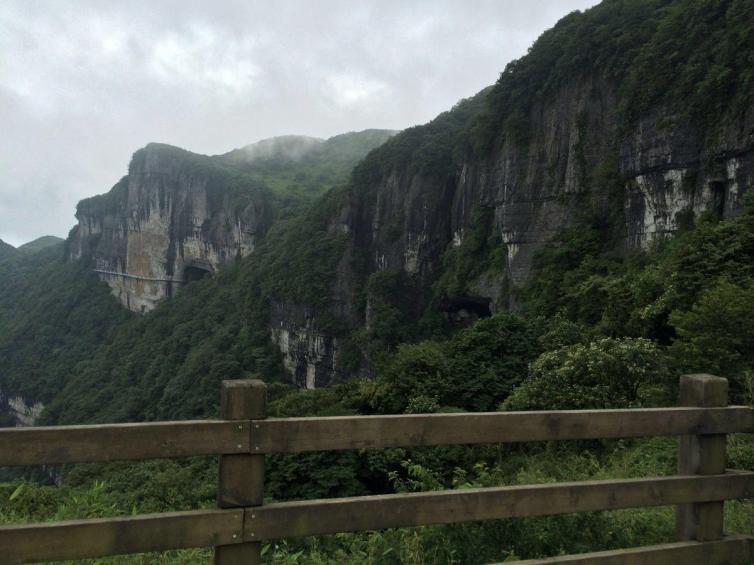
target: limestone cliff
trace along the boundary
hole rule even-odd
[[[78,224],[68,238],[69,257],[87,260],[125,306],[136,312],[150,311],[160,301],[173,295],[181,286],[215,271],[231,261],[252,254],[275,219],[288,215],[334,185],[345,181],[356,162],[395,133],[388,130],[367,130],[336,136],[326,140],[301,136],[285,136],[266,140],[214,157],[199,155],[168,145],[150,144],[134,154],[127,175],[106,194],[83,200],[77,207]]]
[[[85,258],[91,261],[94,269],[111,287],[115,295],[131,310],[141,312],[152,309],[159,301],[172,295],[179,287],[237,258],[250,254],[270,224],[269,197],[262,188],[246,184],[239,195],[239,176],[210,158],[165,145],[151,144],[134,154],[127,174],[108,194],[81,201],[77,209],[78,224],[70,237],[69,252],[73,258]]]
[[[44,405],[40,402],[34,402],[26,401],[21,395],[10,395],[6,393],[0,388],[0,422],[5,418],[8,424],[18,427],[33,426],[44,408]]]
[[[476,317],[502,307],[518,308],[515,289],[526,283],[535,255],[563,229],[587,220],[608,223],[618,236],[618,253],[646,248],[707,212],[726,218],[739,212],[742,195],[754,185],[754,110],[748,85],[751,67],[739,53],[741,40],[730,38],[726,21],[754,21],[752,6],[739,2],[717,7],[692,1],[678,4],[647,1],[634,3],[606,2],[585,13],[573,13],[541,37],[524,58],[509,65],[498,84],[465,101],[428,124],[402,132],[361,163],[339,207],[331,212],[327,232],[345,237],[348,249],[332,274],[330,312],[354,327],[369,327],[370,295],[363,281],[378,271],[402,271],[412,282],[413,315],[421,312],[447,271],[449,252],[465,252],[464,241],[479,228],[480,209],[493,217],[480,234],[504,247],[504,265],[470,273],[462,288],[448,291],[438,305],[452,318]],[[327,368],[337,367],[337,348],[316,346],[327,341],[328,333],[318,330],[317,316],[300,317],[298,310],[277,325],[287,328],[284,336],[313,337],[293,350],[278,339],[291,367],[305,367],[325,384]],[[675,33],[703,17],[695,39]],[[730,41],[728,48],[711,53],[723,41]],[[597,36],[605,43],[594,46]]]

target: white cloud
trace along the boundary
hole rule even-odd
[[[384,99],[389,92],[389,87],[384,81],[369,77],[357,72],[344,74],[328,77],[326,81],[330,96],[338,106],[352,107],[361,104],[377,103],[380,99]]]

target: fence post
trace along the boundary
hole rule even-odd
[[[724,473],[726,465],[726,434],[707,434],[701,435],[682,436],[679,440],[678,471],[680,475],[711,475]],[[679,540],[713,541],[723,538],[723,519],[724,501],[680,505],[676,506],[676,535]],[[724,378],[703,374],[683,375],[680,380],[680,406],[711,407],[722,407],[728,405],[728,381]]]
[[[258,506],[263,504],[264,482],[264,455],[233,454],[220,456],[217,503],[220,508]],[[220,417],[227,420],[241,420],[262,419],[266,418],[266,385],[260,380],[227,380],[222,382]],[[261,562],[260,554],[261,546],[260,542],[252,542],[215,547],[215,565],[254,565]]]

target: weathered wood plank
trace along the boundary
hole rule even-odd
[[[309,418],[268,419],[264,421],[254,422],[251,441],[252,453],[262,453],[417,446],[429,445],[495,443],[558,440],[660,436],[691,434],[754,432],[754,409],[743,407],[711,408],[681,408],[529,412],[510,412]]]
[[[731,536],[721,540],[706,542],[687,541],[635,548],[556,557],[545,559],[539,559],[508,562],[512,565],[549,565],[553,564],[578,565],[699,565],[725,564],[730,565],[750,562],[754,557],[754,538],[743,536]]]
[[[219,476],[217,502],[221,508],[258,506],[263,504],[265,460],[265,455],[234,454],[221,456],[219,463]],[[266,417],[266,384],[258,380],[227,380],[222,382],[221,403],[221,417],[230,420],[260,420]],[[214,561],[216,565],[256,565],[261,563],[261,544],[257,542],[248,542],[243,544],[229,545],[219,545],[215,548]]]
[[[208,510],[38,524],[0,527],[0,562],[10,564],[53,560],[74,559],[182,548],[241,543],[243,526],[243,510]]]
[[[725,471],[726,461],[726,434],[707,434],[705,435],[685,435],[680,438],[678,456],[678,473],[685,475],[715,475]],[[681,505],[676,508],[676,535],[678,540],[708,541],[721,539],[723,535],[723,522],[724,506],[722,502],[706,502],[688,505]],[[679,389],[681,406],[710,407],[726,406],[728,402],[728,381],[723,378],[702,374],[681,376]]]
[[[234,453],[245,453],[249,451],[250,422],[210,421],[181,421],[171,422],[76,426],[35,427],[0,429],[0,466],[94,462]]]
[[[754,471],[712,476],[680,476],[622,480],[593,481],[446,491],[290,502],[271,504],[247,511],[244,532],[245,540],[264,540],[332,533],[482,520],[604,510],[754,497]]]

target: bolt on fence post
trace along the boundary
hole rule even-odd
[[[726,461],[726,434],[705,434],[679,437],[678,470],[679,475],[712,475],[725,473]],[[724,501],[681,504],[676,507],[676,537],[680,540],[712,541],[722,539]],[[728,381],[724,378],[703,374],[683,375],[680,380],[680,406],[707,407],[723,407],[728,405]]]
[[[217,501],[218,507],[225,508],[259,506],[263,504],[264,484],[264,455],[232,454],[220,456],[219,479]],[[222,382],[221,403],[220,416],[226,420],[257,420],[266,418],[266,384],[258,380],[227,380]],[[260,563],[261,542],[249,542],[215,547],[215,565],[254,565]]]

